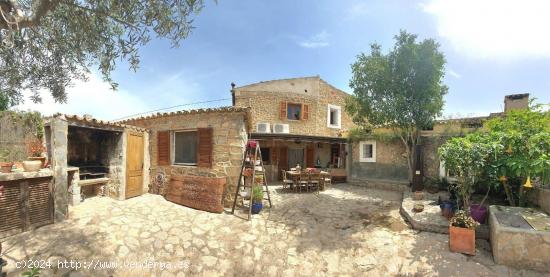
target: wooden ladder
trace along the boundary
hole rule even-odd
[[[244,201],[248,201],[248,220],[252,219],[251,218],[253,191],[256,186],[263,186],[264,197],[262,200],[268,200],[270,209],[273,206],[270,198],[270,194],[266,178],[265,169],[262,158],[260,146],[257,140],[254,147],[250,147],[248,142],[243,155],[243,159],[238,181],[231,213],[234,214],[238,196],[240,197],[245,208]],[[252,173],[250,177],[243,174],[246,169],[251,169]],[[256,176],[262,176],[261,184],[256,182]],[[248,199],[240,193],[246,193],[247,188],[249,188]],[[247,178],[251,178],[248,186],[246,183]],[[261,167],[261,170],[256,170],[257,166]],[[255,165],[258,160],[259,165]],[[267,199],[265,197],[267,194]]]

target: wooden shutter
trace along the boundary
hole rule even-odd
[[[168,165],[170,165],[170,132],[168,131],[158,131],[157,134],[157,165],[163,166]]]
[[[273,165],[277,165],[278,163],[278,153],[279,149],[276,147],[272,147],[271,150],[271,164]]]
[[[287,119],[287,103],[285,102],[280,102],[280,119],[283,120]]]
[[[198,128],[198,134],[197,165],[200,167],[206,167],[211,168],[213,161],[213,128]]]
[[[302,119],[305,120],[309,119],[309,105],[305,104],[302,104]]]
[[[313,168],[314,166],[314,147],[307,147],[306,152],[306,166],[309,168]]]

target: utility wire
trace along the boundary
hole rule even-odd
[[[112,120],[113,121],[118,121],[129,118],[134,117],[140,115],[147,114],[159,111],[171,109],[179,107],[188,106],[198,104],[210,103],[215,102],[223,101],[227,100],[231,100],[233,98],[222,98],[224,99],[219,99],[204,101],[189,103],[179,105],[163,108],[158,109],[144,112],[130,115]]]

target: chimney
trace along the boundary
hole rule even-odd
[[[232,101],[232,105],[235,106],[235,93],[234,88],[235,90],[236,84],[233,82],[231,82],[231,91]]]
[[[504,101],[504,112],[507,112],[511,110],[525,109],[528,108],[529,100],[529,96],[528,92],[523,94],[518,94],[506,95]]]

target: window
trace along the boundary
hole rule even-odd
[[[329,103],[327,113],[327,126],[331,128],[341,128],[341,108],[340,106],[330,105]]]
[[[174,164],[193,165],[197,165],[197,131],[174,131],[173,155],[174,159],[173,162]]]
[[[296,104],[288,103],[287,106],[287,119],[292,120],[299,120],[301,119],[302,111],[302,105],[300,104]]]
[[[268,164],[270,163],[271,153],[270,148],[262,148],[264,147],[260,148],[261,153],[262,157],[262,160],[264,164]]]
[[[374,141],[363,141],[365,142],[360,142],[360,162],[376,162],[376,142]]]

